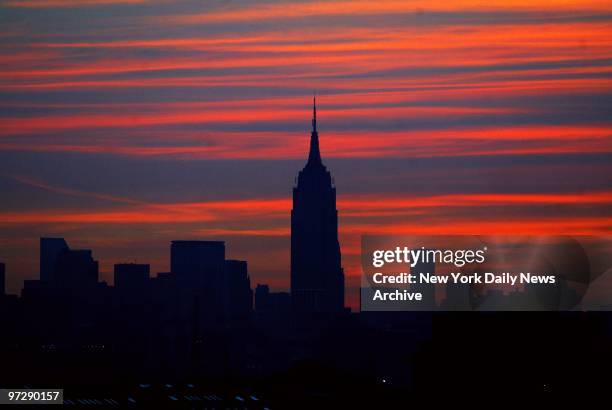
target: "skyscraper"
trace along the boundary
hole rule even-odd
[[[225,244],[221,241],[174,240],[171,244],[171,272],[176,275],[179,283],[191,286],[202,286],[213,289],[217,291],[221,288],[223,281],[223,276],[225,265]]]
[[[51,282],[55,286],[77,290],[82,290],[95,287],[98,282],[98,261],[94,260],[92,255],[92,251],[87,249],[80,250],[64,249],[57,256]]]
[[[336,190],[330,173],[322,162],[319,146],[316,118],[316,101],[313,100],[313,115],[309,157],[306,165],[299,173],[296,185],[293,189],[293,208],[291,212],[291,294],[293,307],[297,313],[338,312],[344,309],[344,276],[341,264],[341,256],[338,238],[338,219],[336,205]]]
[[[195,315],[194,322],[196,328],[201,325],[206,326],[213,324],[223,318],[224,312],[224,283],[225,261],[225,243],[220,241],[176,240],[171,242],[171,272],[175,277],[183,302],[183,307]]]
[[[52,238],[42,237],[40,240],[40,280],[44,282],[51,282],[53,278],[54,273],[58,256],[65,250],[69,249],[67,244],[64,238]]]
[[[247,319],[251,316],[253,308],[253,294],[250,285],[250,278],[248,274],[248,265],[246,261],[236,260],[225,260],[225,297],[227,315],[229,319]]]

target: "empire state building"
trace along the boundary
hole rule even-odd
[[[336,190],[330,173],[322,162],[319,146],[316,118],[316,101],[313,100],[313,114],[309,156],[306,164],[297,177],[297,184],[293,189],[293,208],[291,212],[291,296],[294,310],[299,313],[328,313],[341,311],[344,307],[344,275],[341,263],[341,256],[338,238],[338,213],[336,207]]]

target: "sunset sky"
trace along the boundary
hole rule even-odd
[[[291,188],[307,157],[313,92],[317,95],[319,132],[324,163],[330,168],[337,187],[341,246],[347,282],[347,304],[358,306],[360,237],[364,233],[515,234],[612,234],[612,4],[608,1],[353,1],[292,1],[0,0],[0,261],[6,262],[8,292],[19,293],[23,279],[38,278],[38,237],[63,236],[73,248],[91,248],[101,267],[101,278],[111,283],[113,263],[136,261],[152,264],[152,272],[169,271],[169,242],[174,239],[225,239],[228,257],[248,260],[252,284],[268,283],[276,290],[288,290]]]

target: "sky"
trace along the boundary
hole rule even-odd
[[[24,279],[38,278],[38,241],[41,236],[64,236],[72,248],[89,248],[100,262],[101,278],[111,283],[113,264],[123,262],[151,263],[152,272],[169,271],[169,242],[175,239],[225,239],[227,257],[248,260],[252,284],[267,283],[275,290],[288,290],[291,190],[308,154],[312,97],[316,92],[319,135],[323,159],[334,177],[338,195],[340,241],[347,283],[347,304],[358,307],[360,237],[364,234],[527,234],[610,235],[612,226],[612,4],[607,1],[522,0],[512,1],[316,1],[0,0],[0,260],[7,264],[7,291],[18,294]]]

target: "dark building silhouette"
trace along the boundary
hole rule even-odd
[[[40,268],[40,280],[25,280],[22,295],[32,296],[47,292],[51,289],[63,289],[75,293],[81,291],[90,290],[98,286],[98,261],[93,259],[92,251],[87,249],[79,250],[70,249],[64,238],[40,238],[40,252],[39,256]]]
[[[53,274],[55,270],[57,258],[62,251],[69,249],[69,248],[64,238],[48,238],[44,237],[40,239],[40,280],[46,282],[51,282]]]
[[[6,278],[5,273],[5,265],[4,263],[0,263],[0,297],[4,296],[6,292],[5,291],[5,282]]]
[[[175,277],[176,281],[183,303],[182,310],[191,311],[193,316],[192,322],[194,327],[207,326],[217,323],[225,316],[224,278],[225,266],[225,243],[221,241],[211,241],[180,240],[171,242],[171,272]]]
[[[291,295],[287,292],[271,292],[268,284],[257,284],[255,291],[255,317],[257,325],[265,328],[272,329],[277,332],[287,328],[290,322],[291,306]]]
[[[98,283],[98,261],[93,259],[91,250],[77,250],[65,249],[56,256],[55,268],[53,271],[51,283],[55,286],[66,288],[77,289],[90,288],[95,287]]]
[[[23,287],[21,293],[22,298],[27,300],[32,299],[41,299],[44,295],[50,288],[49,282],[38,280],[24,280]]]
[[[252,315],[253,297],[253,293],[251,289],[247,262],[238,260],[225,260],[225,276],[226,298],[225,304],[227,313],[230,319],[247,319]]]
[[[268,284],[257,284],[255,291],[255,310],[260,311],[268,309],[269,300],[268,295],[269,297],[270,291]]]
[[[266,284],[257,284],[255,292],[255,308],[258,313],[281,312],[288,313],[291,306],[291,297],[289,293],[285,292],[270,292],[269,286]]]
[[[144,289],[146,286],[150,276],[150,265],[146,264],[124,263],[126,264],[114,264],[114,286],[119,290],[133,290]]]
[[[216,285],[220,284],[222,279],[225,265],[225,244],[221,241],[189,241],[178,240],[171,243],[171,273],[177,276],[178,283],[187,283],[191,285]]]
[[[338,218],[336,206],[336,191],[330,173],[323,164],[321,159],[316,121],[316,105],[313,104],[313,115],[309,157],[306,165],[299,173],[296,185],[293,189],[293,208],[291,214],[291,297],[294,310],[299,313],[332,312],[341,312],[344,307],[344,276],[341,264],[341,256],[338,238]]]

